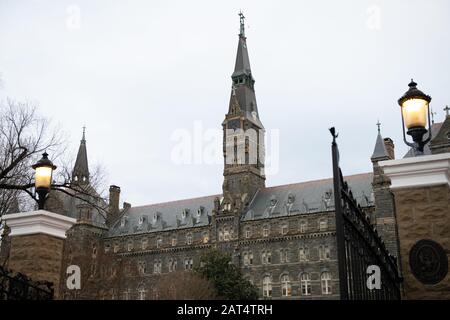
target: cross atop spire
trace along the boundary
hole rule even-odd
[[[380,121],[378,120],[376,124],[378,128],[378,133],[380,133],[380,129],[381,125]]]
[[[241,37],[245,37],[245,17],[241,11],[239,12],[240,22],[240,32],[239,36]]]
[[[85,141],[85,133],[86,127],[84,124],[83,128],[82,141]]]
[[[433,111],[432,107],[430,112],[431,116],[431,120],[432,124],[436,123],[434,121],[434,117],[437,113]]]
[[[443,110],[446,112],[446,116],[449,116],[450,115],[449,110],[450,112],[450,109],[448,105],[446,105],[446,106]]]

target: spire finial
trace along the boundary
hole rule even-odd
[[[434,121],[434,117],[437,113],[432,110],[434,109],[430,108],[431,109],[430,113],[431,117],[431,121],[433,125],[435,122]]]
[[[379,120],[379,118],[376,124],[378,128],[378,133],[380,133],[380,130],[381,124]]]
[[[85,133],[86,127],[84,124],[83,128],[82,141],[85,141]]]
[[[239,12],[240,22],[240,32],[239,36],[241,37],[245,37],[245,17],[242,12],[242,11]]]
[[[450,109],[448,105],[446,105],[446,106],[443,110],[446,112],[446,116],[449,116],[450,115],[449,110],[450,112]]]

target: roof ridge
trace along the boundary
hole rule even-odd
[[[216,197],[220,197],[223,195],[221,194],[215,194],[211,195],[191,198],[187,198],[178,200],[168,201],[137,206],[133,206],[132,209],[139,208],[148,207],[161,205],[165,205],[185,202],[190,201],[203,199]],[[304,184],[321,182],[334,179],[331,176],[330,178],[326,178],[313,180],[303,181],[304,182],[291,183],[280,185],[268,187],[267,187],[262,190],[268,190],[276,188],[293,186],[296,185],[300,185]],[[344,176],[344,178],[353,178],[361,176],[371,175],[373,173],[369,172],[364,172],[366,173],[361,173]]]
[[[195,200],[210,198],[215,197],[220,197],[223,195],[221,194],[212,194],[214,195],[203,196],[191,198],[184,198],[184,199],[168,201],[155,203],[144,205],[136,206],[132,206],[133,210],[135,208],[139,208],[153,206],[161,205],[178,203]]]
[[[268,190],[281,187],[286,187],[311,183],[324,182],[328,180],[332,180],[334,178],[332,177],[328,178],[325,178],[313,180],[309,180],[301,182],[294,183],[290,183],[282,185],[273,186],[264,188],[264,190]],[[361,173],[349,175],[344,176],[344,179],[349,178],[354,178],[360,176],[370,175],[373,173],[371,172],[364,172],[366,173]]]

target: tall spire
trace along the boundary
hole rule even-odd
[[[239,13],[240,23],[240,29],[237,52],[234,71],[232,75],[232,90],[230,98],[230,108],[229,112],[231,113],[232,108],[237,102],[243,114],[243,116],[260,128],[264,128],[259,118],[254,87],[255,80],[254,79],[251,70],[245,34],[245,25],[244,27],[245,18],[242,12]]]
[[[258,190],[265,187],[264,160],[265,149],[264,142],[264,128],[259,118],[254,87],[254,81],[251,71],[244,27],[245,16],[240,11],[240,29],[235,66],[232,76],[232,83],[229,104],[229,109],[222,124],[224,131],[224,175],[222,208],[228,212],[240,213],[253,197]]]
[[[72,180],[74,183],[85,184],[89,184],[89,172],[87,154],[85,132],[86,127],[84,125],[83,130],[82,139],[81,139],[79,148],[75,164],[73,169],[72,176]]]
[[[378,133],[373,153],[370,160],[375,161],[386,160],[390,159],[390,157],[388,153],[385,145],[384,140],[381,135],[380,128],[381,124],[379,120],[376,125],[377,125],[378,129]]]

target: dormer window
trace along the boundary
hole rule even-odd
[[[139,222],[138,220],[139,225],[142,225],[144,222],[144,217],[142,214],[139,218]]]
[[[124,227],[126,223],[126,219],[124,216],[121,220],[120,226],[123,227]]]
[[[201,216],[203,211],[204,211],[204,207],[201,206],[197,211],[197,216],[200,217]]]
[[[153,223],[155,224],[157,222],[158,216],[156,212],[155,212],[153,216]]]
[[[289,194],[288,196],[287,203],[289,204],[293,204],[295,200],[295,196],[293,194]]]
[[[182,212],[182,219],[186,219],[188,213],[188,209],[184,209]]]
[[[275,207],[277,203],[277,202],[276,198],[272,198],[270,201],[270,206]]]

